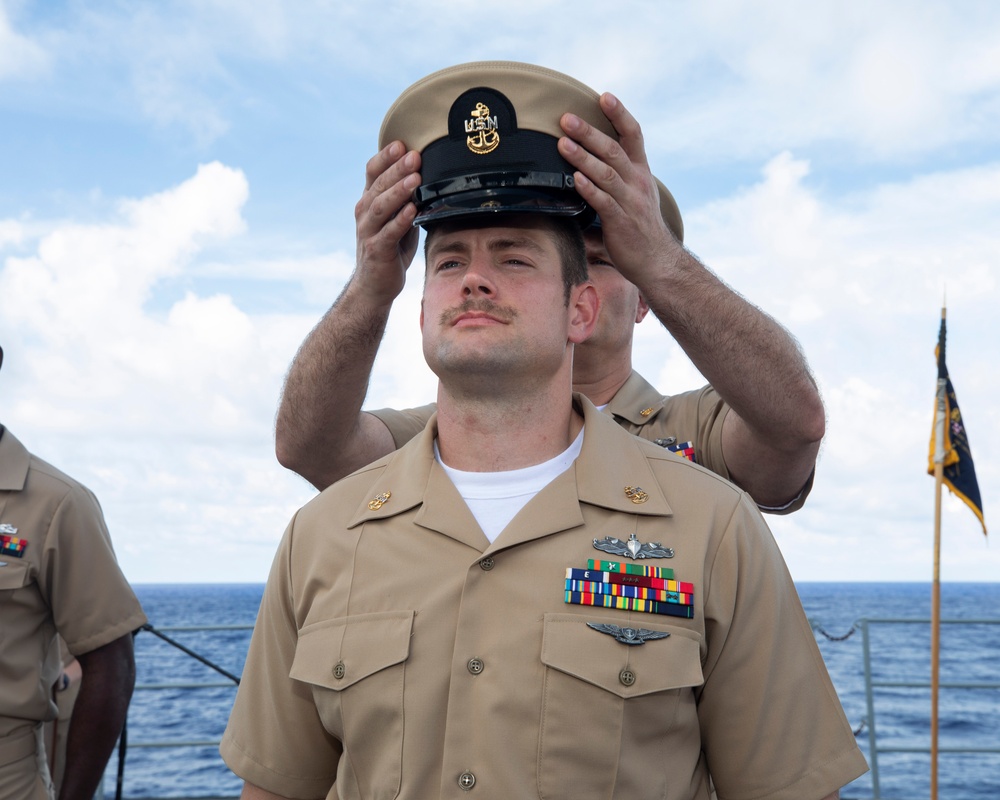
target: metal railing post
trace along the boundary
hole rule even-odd
[[[871,772],[874,800],[879,800],[880,794],[878,771],[877,745],[874,696],[872,681],[870,645],[868,619],[862,619],[855,623],[862,628],[863,658],[867,712],[867,723],[869,731],[869,764]]]

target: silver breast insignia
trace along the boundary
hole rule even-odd
[[[659,542],[642,543],[638,540],[636,535],[632,534],[626,542],[614,537],[606,536],[603,540],[593,539],[593,545],[596,549],[616,555],[623,556],[634,559],[655,558],[674,558],[674,552],[673,548],[665,548]]]

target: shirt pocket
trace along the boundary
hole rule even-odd
[[[401,781],[405,663],[409,656],[414,611],[392,611],[350,616],[309,625],[300,631],[290,672],[290,678],[310,685],[317,710],[326,729],[342,743],[343,749],[337,780],[339,796],[346,798],[360,797],[362,786],[366,797],[391,798],[398,794]]]
[[[677,734],[679,705],[683,707],[683,728],[694,715],[694,688],[703,683],[699,633],[653,619],[637,620],[620,615],[581,616],[576,614],[545,614],[541,659],[545,667],[538,767],[539,796],[545,800],[588,796],[597,797],[663,798],[666,794],[670,742]],[[588,627],[587,622],[642,628],[670,635],[631,645],[617,641],[614,636]]]

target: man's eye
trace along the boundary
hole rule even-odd
[[[608,267],[614,269],[615,265],[611,262],[603,259],[598,258],[594,258],[589,261],[591,266],[603,266]]]
[[[437,271],[442,271],[454,268],[458,266],[460,263],[454,260],[450,260],[448,261],[444,261],[438,264]]]

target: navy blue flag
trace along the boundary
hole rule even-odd
[[[947,371],[945,356],[946,322],[943,314],[936,351],[939,383],[944,382],[945,407],[943,481],[952,493],[956,495],[975,513],[983,528],[983,534],[987,534],[982,507],[982,502],[967,433],[954,389]],[[936,444],[937,401],[935,407],[935,422],[932,426],[928,473],[933,475]]]

